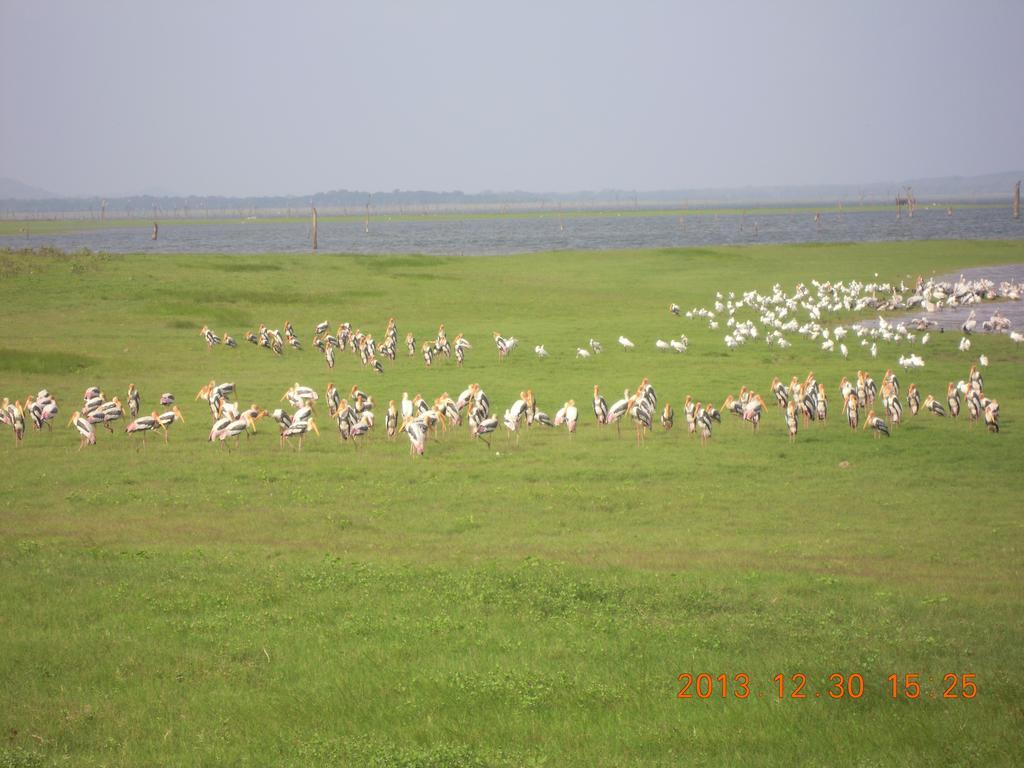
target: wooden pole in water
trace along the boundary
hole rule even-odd
[[[1015,189],[1013,203],[1013,216],[1016,220],[1020,218],[1021,202],[1020,193],[1021,195],[1021,181],[1018,181],[1015,186]]]
[[[314,251],[318,249],[318,215],[316,207],[312,205],[312,248]]]
[[[151,236],[151,240],[156,241],[158,238],[158,224],[155,220],[153,223],[153,227]]]

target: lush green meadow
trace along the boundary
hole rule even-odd
[[[1024,262],[1024,241],[778,246],[480,257],[301,255],[118,256],[0,253],[0,396],[20,399],[46,386],[62,405],[54,431],[30,432],[19,448],[6,427],[0,439],[0,765],[265,765],[494,766],[1015,764],[1024,750],[1024,509],[1020,488],[1024,459],[1024,352],[1005,336],[976,336],[971,355],[956,351],[960,333],[932,334],[924,370],[899,377],[941,397],[984,351],[986,392],[1001,403],[1002,433],[921,413],[883,440],[845,426],[839,414],[838,380],[867,368],[877,380],[910,348],[881,344],[877,361],[853,341],[848,362],[792,334],[790,350],[751,344],[730,352],[704,322],[671,316],[667,305],[712,306],[715,293],[830,279],[906,279],[973,266]],[[273,408],[291,383],[367,389],[382,409],[406,392],[432,398],[479,381],[500,413],[528,386],[549,414],[574,397],[583,416],[577,436],[535,427],[514,447],[497,433],[490,449],[461,431],[440,436],[419,459],[378,429],[359,449],[340,441],[326,412],[301,452],[280,448],[272,421],[232,451],[207,443],[209,412],[193,395],[209,379],[236,382],[242,402]],[[681,407],[685,394],[718,404],[745,384],[767,396],[771,377],[805,376],[811,369],[828,388],[833,416],[789,441],[774,405],[758,435],[728,415],[705,449],[686,433]],[[129,381],[138,384],[147,413],[165,390],[176,393],[187,420],[142,449],[118,428],[84,451],[67,420],[89,384],[124,397]],[[612,400],[646,376],[678,412],[674,431],[655,430],[644,446],[594,424],[589,405],[594,383]],[[348,321],[382,339],[388,316],[397,318],[401,355],[377,377],[346,352],[330,372],[309,341],[315,323]],[[404,333],[430,339],[440,323],[474,343],[463,368],[404,356]],[[241,340],[261,322],[279,328],[291,320],[308,350],[276,357]],[[680,673],[728,675],[728,696],[680,699]],[[862,697],[829,698],[831,674],[863,676]],[[946,674],[975,675],[977,696],[945,699]],[[239,339],[239,349],[207,349],[198,332],[203,323]],[[892,698],[888,676],[919,674],[922,696]],[[490,332],[517,336],[521,347],[499,365]],[[657,351],[653,340],[686,333],[691,343],[685,355]],[[587,361],[573,356],[593,336],[606,352]],[[805,699],[790,698],[797,673],[806,675]],[[740,699],[736,675],[749,676],[749,697]],[[621,333],[638,344],[629,354],[614,343]],[[552,357],[538,361],[531,349],[542,342]],[[781,701],[774,676],[788,677]]]

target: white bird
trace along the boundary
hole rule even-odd
[[[900,366],[906,370],[920,368],[926,366],[923,360],[920,356],[913,354],[908,357],[904,356],[900,356],[899,361]]]
[[[590,357],[590,352],[586,350],[581,348],[577,348],[576,355],[577,359],[585,359]]]
[[[624,351],[627,351],[634,348],[635,346],[633,342],[624,336],[620,336],[618,339],[618,343],[623,347]]]
[[[983,367],[987,367],[989,363],[988,357],[984,354],[979,355],[979,365]]]
[[[1011,332],[1009,335],[1011,340],[1016,343],[1021,343],[1024,339],[1024,335],[1019,332]]]
[[[594,353],[599,354],[604,350],[600,342],[592,338],[589,341],[589,345],[594,352]]]
[[[657,339],[655,343],[656,348],[663,350],[667,350],[671,348],[670,344],[661,339]]]
[[[966,352],[970,350],[972,343],[970,339],[966,336],[963,336],[959,344],[959,351]]]
[[[921,341],[921,345],[926,345],[928,342],[930,338],[930,333],[926,333],[922,336]]]
[[[545,349],[544,345],[536,345],[534,349],[535,353],[537,357],[542,359],[548,357],[549,353]]]
[[[848,359],[848,349],[845,343],[841,343],[840,346],[840,351],[844,359]]]

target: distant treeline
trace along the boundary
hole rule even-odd
[[[159,196],[145,195],[121,197],[54,197],[32,200],[0,199],[0,215],[33,214],[67,214],[131,218],[166,217],[200,218],[206,215],[305,215],[314,205],[323,213],[397,212],[410,214],[473,210],[538,210],[560,208],[595,208],[624,209],[644,207],[673,208],[695,208],[719,205],[842,204],[850,205],[888,203],[911,189],[918,201],[985,201],[1010,200],[1014,184],[1024,172],[968,177],[952,177],[859,185],[836,185],[685,189],[654,191],[620,190],[612,189],[566,193],[537,193],[524,191],[465,193],[461,191],[394,190],[389,192],[372,192],[342,189],[305,196]]]

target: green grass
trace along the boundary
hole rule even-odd
[[[849,362],[798,339],[788,351],[753,345],[729,352],[704,323],[672,317],[666,306],[711,306],[715,293],[820,279],[904,279],[976,265],[1024,262],[1024,242],[920,242],[833,246],[770,246],[468,258],[320,255],[111,257],[11,252],[0,254],[0,395],[15,399],[46,386],[62,403],[59,424],[15,446],[9,430],[0,430],[0,765],[374,765],[378,766],[1015,764],[1022,749],[1024,524],[1018,479],[1024,466],[1022,352],[1005,337],[976,336],[974,350],[989,355],[985,389],[1002,404],[1001,434],[926,415],[910,418],[887,442],[847,429],[836,415],[838,378],[865,367],[878,378],[907,349],[883,345],[876,361],[853,343]],[[431,397],[479,381],[500,410],[529,386],[549,413],[573,396],[585,414],[578,436],[533,430],[514,448],[499,434],[490,450],[459,432],[430,444],[422,460],[377,433],[358,450],[339,442],[327,417],[302,451],[280,450],[271,424],[230,452],[204,442],[210,420],[194,392],[210,379],[236,381],[242,401],[273,407],[291,382],[368,389],[382,408],[405,391]],[[402,357],[381,377],[369,376],[347,352],[330,373],[315,350],[274,357],[251,346],[207,351],[197,331],[205,322],[240,339],[246,329],[291,321],[306,344],[317,321],[348,322],[380,336],[391,315],[421,341],[445,321],[449,338],[462,331],[474,343],[464,369]],[[810,368],[827,385],[834,417],[789,443],[774,409],[756,436],[728,417],[704,450],[680,428],[685,394],[719,404],[744,383],[766,394],[771,377],[804,376]],[[140,450],[120,431],[81,453],[66,420],[89,384],[123,396],[129,381],[138,384],[148,411],[163,391],[175,391],[188,421]],[[593,424],[588,405],[596,382],[610,399],[644,375],[677,410],[677,429],[652,433],[643,449]],[[932,334],[923,371],[900,379],[940,395],[976,358],[956,351],[959,334]],[[677,674],[750,675],[750,699],[678,700]],[[864,675],[863,698],[834,701],[827,696],[831,673]],[[943,700],[946,673],[977,675],[976,699]],[[808,699],[778,701],[773,677],[805,673]],[[918,672],[925,696],[892,701],[886,679]],[[522,339],[522,348],[500,366],[489,338],[495,329]],[[658,353],[652,341],[684,333],[692,343],[686,355]],[[586,362],[572,356],[591,336],[604,341],[606,352]],[[619,333],[638,343],[630,355],[615,348]],[[552,359],[534,359],[535,343],[545,343]]]

